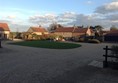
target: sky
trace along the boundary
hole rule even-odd
[[[118,0],[0,0],[0,22],[3,22],[8,23],[9,26],[11,31],[15,31],[17,30],[22,31],[26,31],[28,30],[30,26],[37,26],[41,25],[41,26],[46,28],[50,26],[49,25],[55,22],[64,26],[72,26],[74,25],[79,26],[83,25],[84,26],[88,26],[93,25],[91,26],[99,25],[103,26],[106,29],[108,29],[113,25],[117,27],[118,27]]]

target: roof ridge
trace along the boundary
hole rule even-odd
[[[76,27],[73,27],[73,31],[71,32],[75,32]]]

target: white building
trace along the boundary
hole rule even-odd
[[[3,39],[8,39],[10,34],[10,30],[7,23],[0,23],[0,38]]]

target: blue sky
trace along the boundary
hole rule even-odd
[[[49,0],[51,1],[47,0],[0,0],[1,4],[0,2],[0,8],[7,8],[5,9],[9,8],[13,9],[11,8],[22,9],[29,11],[37,11],[46,12],[50,12],[61,13],[67,11],[71,11],[81,13],[86,13],[84,14],[88,13],[92,13],[96,7],[109,2],[111,0],[102,0],[104,1],[96,0]]]
[[[47,27],[54,21],[61,24],[65,26],[79,25],[83,25],[87,26],[92,25],[99,25],[97,24],[104,26],[106,29],[106,27],[110,27],[112,25],[116,25],[117,27],[118,18],[116,19],[115,17],[117,16],[118,12],[117,13],[118,7],[118,0],[0,0],[0,11],[2,11],[0,14],[0,22],[7,22],[12,30],[13,31],[15,31],[17,27],[19,30],[23,31],[27,30],[30,26],[34,26],[41,25],[45,27]],[[110,18],[110,16],[112,16],[115,18]],[[102,23],[105,22],[106,24]]]

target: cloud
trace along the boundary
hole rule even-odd
[[[100,18],[96,18],[94,15],[90,15],[78,14],[76,18],[76,20],[71,23],[68,24],[82,25],[88,26],[89,25],[97,25],[102,23],[100,20]]]
[[[107,15],[106,18],[107,19],[113,21],[117,21],[118,19],[118,14],[109,14],[111,15]]]
[[[89,0],[90,1],[85,2],[88,4],[93,4],[93,2]]]
[[[100,6],[96,8],[95,13],[106,14],[111,13],[118,12],[118,0],[114,1],[110,3]]]
[[[73,12],[69,12],[69,11],[58,14],[52,13],[41,13],[33,12],[35,11],[29,12],[24,10],[16,9],[12,9],[12,11],[8,12],[10,11],[5,11],[0,13],[0,18],[1,16],[0,20],[1,18],[0,22],[4,22],[8,23],[9,26],[12,31],[16,31],[17,27],[19,30],[20,31],[27,31],[30,26],[36,26],[41,25],[45,27],[47,27],[54,22],[56,22],[65,26],[65,25],[69,26],[73,26],[74,24],[80,26],[82,25],[87,26],[91,25],[93,26],[97,25],[101,25],[105,28],[109,28],[110,26],[114,25],[118,27],[118,13],[116,13],[117,7],[117,3],[113,3],[116,2],[118,2],[118,0],[117,0],[99,7],[97,8],[95,13],[87,15],[86,14],[82,14]],[[89,0],[88,3],[90,3]]]
[[[36,24],[47,25],[52,23],[53,22],[57,22],[63,24],[65,24],[66,22],[66,24],[73,21],[75,19],[76,15],[76,13],[72,12],[64,12],[66,13],[58,14],[59,15],[51,14],[37,15],[30,16],[29,18],[29,22],[32,23]]]
[[[56,22],[60,23],[61,24],[67,24],[74,21],[76,18],[76,16],[77,14],[73,12],[65,12],[61,14],[59,14],[56,18]]]
[[[117,26],[118,28],[118,14],[111,14],[106,16],[105,15],[105,19],[110,21],[110,24],[113,25]]]
[[[75,25],[79,26],[82,25],[86,26],[90,26],[93,25],[91,26],[99,25],[103,26],[105,28],[110,28],[110,26],[114,25],[118,27],[118,20],[117,19],[113,19],[117,16],[115,15],[114,14],[113,18],[108,18],[108,16],[102,16],[102,19],[99,15],[99,14],[83,15],[85,14],[78,14],[75,21],[72,22],[67,24],[68,25]],[[109,17],[110,17],[110,16],[109,15]]]
[[[10,15],[5,18],[11,19],[15,19],[16,17],[16,15]]]
[[[14,21],[8,20],[0,20],[1,23],[7,23],[10,29],[10,31],[16,32],[17,30],[22,31],[27,31],[29,28],[31,26],[24,23],[19,23]]]
[[[63,25],[68,25],[66,26],[70,25],[71,26],[76,25],[80,26],[81,25],[88,26],[93,25],[91,26],[100,25],[104,27],[104,28],[108,28],[113,25],[118,26],[118,14],[109,14],[107,15],[95,13],[88,15],[75,13],[73,12],[64,12],[64,13],[56,15],[54,14],[37,15],[30,16],[28,20],[29,20],[29,22],[35,25],[49,26],[52,22],[56,22]]]
[[[8,23],[9,26],[12,31],[16,31],[18,29],[20,31],[27,31],[30,26],[36,26],[41,25],[45,27],[47,27],[54,22],[56,22],[65,26],[71,26],[75,25],[82,26],[80,25],[88,26],[93,25],[91,26],[100,25],[104,27],[104,28],[108,28],[113,25],[116,25],[114,26],[118,27],[118,14],[114,13],[116,14],[107,14],[109,15],[99,14],[97,13],[96,15],[96,13],[88,15],[75,13],[73,12],[65,12],[61,14],[56,14],[58,15],[49,13],[43,15],[39,14],[33,15],[29,17],[29,19],[24,20],[20,19],[16,21],[17,20],[9,19],[5,20],[5,19],[0,20],[0,22],[4,22]]]
[[[5,23],[11,23],[11,21],[7,20],[0,20],[0,22]]]
[[[42,24],[40,25],[44,24],[43,25],[48,23],[54,20],[55,18],[55,16],[47,14],[45,15],[37,15],[31,16],[29,17],[29,21],[30,23],[39,24],[37,25]]]
[[[20,31],[25,32],[29,29],[30,25],[21,24],[23,25],[19,24],[9,24],[10,30],[14,32],[19,31],[17,32],[22,32]]]

